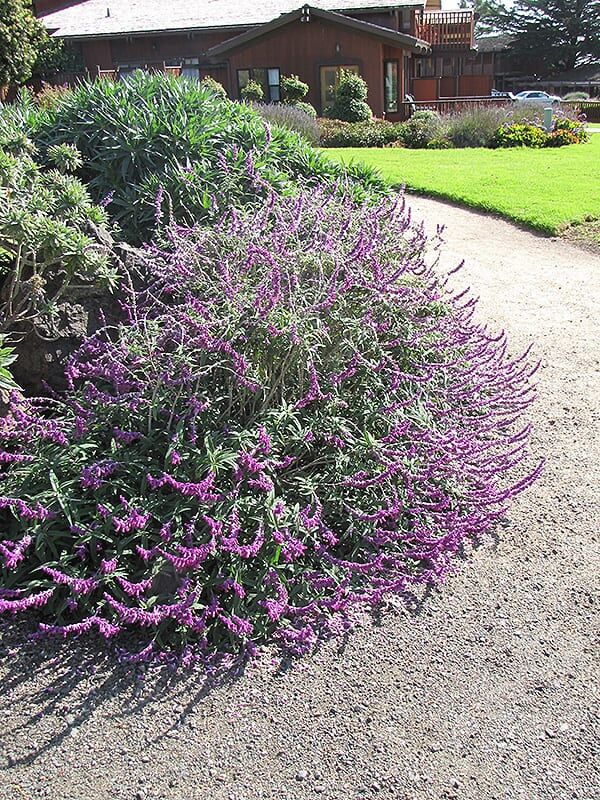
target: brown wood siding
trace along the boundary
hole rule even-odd
[[[209,48],[226,40],[242,32],[242,28],[234,31],[225,31],[145,37],[121,38],[111,40],[111,47],[112,61],[114,65],[119,63],[132,64],[161,61],[169,61],[187,58],[198,58],[207,62],[205,54]]]
[[[469,76],[463,75],[458,78],[458,96],[463,97],[478,97],[489,96],[493,87],[493,78],[489,75],[479,75]]]
[[[113,65],[111,53],[110,40],[99,39],[83,43],[81,48],[85,66],[94,75],[97,67],[103,70],[113,69]]]
[[[232,84],[229,88],[233,98],[237,96],[237,70],[253,68],[279,68],[282,75],[296,74],[310,86],[308,101],[320,111],[320,66],[345,65],[357,65],[369,88],[368,102],[375,114],[380,117],[383,112],[383,98],[382,45],[380,41],[368,35],[333,24],[328,21],[313,17],[310,23],[293,22],[245,45],[229,54],[230,71]]]

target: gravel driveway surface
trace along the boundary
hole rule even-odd
[[[466,257],[465,269],[454,278],[457,285],[468,282],[481,297],[480,313],[499,327],[506,327],[515,351],[534,341],[542,361],[540,398],[534,410],[536,452],[549,458],[543,478],[517,502],[496,538],[469,554],[443,588],[354,632],[345,643],[330,643],[315,655],[281,671],[266,657],[226,684],[207,690],[196,675],[168,682],[151,671],[139,682],[126,667],[110,668],[88,644],[55,645],[50,657],[6,625],[0,631],[0,799],[45,798],[74,800],[281,800],[373,798],[416,800],[435,798],[551,800],[600,799],[599,520],[598,494],[600,454],[598,446],[600,259],[565,242],[538,237],[497,219],[423,199],[411,199],[416,217],[448,225],[443,262],[450,267]]]

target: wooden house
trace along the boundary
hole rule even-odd
[[[417,100],[432,101],[445,97],[489,95],[492,85],[491,75],[471,74],[463,68],[474,52],[474,19],[471,11],[441,11],[439,0],[320,0],[318,5],[297,5],[298,0],[153,0],[37,0],[36,11],[53,35],[64,39],[80,51],[88,71],[123,75],[139,68],[172,68],[189,77],[212,76],[223,84],[232,98],[236,98],[250,78],[262,84],[267,102],[280,100],[280,76],[296,74],[311,87],[308,99],[320,113],[329,104],[343,68],[362,74],[369,87],[368,101],[375,115],[394,119],[407,92]]]

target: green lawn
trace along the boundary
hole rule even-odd
[[[414,150],[399,148],[340,148],[323,150],[329,157],[341,161],[359,160],[379,169],[383,176],[394,185],[405,185],[409,190],[497,213],[518,223],[552,234],[558,233],[569,225],[600,218],[600,133],[591,134],[589,143],[560,148],[536,149],[521,148],[497,149]]]

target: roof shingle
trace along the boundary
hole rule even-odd
[[[152,0],[85,0],[87,1],[45,15],[41,18],[47,28],[58,36],[66,38],[95,37],[211,29],[248,27],[266,23],[299,7],[299,0],[169,0],[168,4]],[[396,4],[382,0],[320,0],[319,7],[331,11],[346,12],[424,6],[424,0],[399,0]]]

